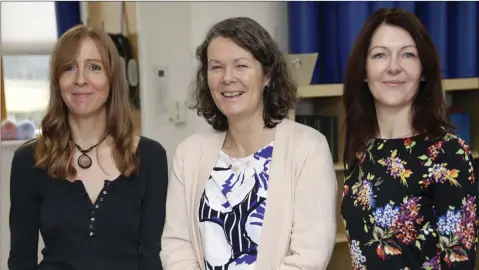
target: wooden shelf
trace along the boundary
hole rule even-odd
[[[338,97],[343,95],[343,84],[319,84],[315,85],[299,86],[298,90],[300,98],[330,97]],[[479,89],[479,78],[466,78],[462,79],[449,79],[443,80],[443,87],[446,92],[455,91],[471,90],[475,90]]]
[[[443,80],[443,86],[446,92],[456,91],[469,90],[478,90],[479,88],[479,78],[467,78],[463,79],[451,79]]]
[[[344,232],[342,233],[338,232],[336,235],[336,243],[346,243],[348,242],[346,234]]]
[[[300,86],[299,85],[298,90],[300,98],[305,98],[326,97],[333,97],[338,96],[338,97],[343,95],[343,84],[316,84],[318,85],[314,85]]]
[[[342,162],[338,162],[334,164],[334,167],[335,171],[343,171],[344,169],[343,163]]]

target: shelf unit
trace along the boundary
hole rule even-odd
[[[462,110],[471,114],[471,142],[469,142],[472,151],[475,158],[479,158],[479,78],[465,78],[461,79],[449,79],[443,80],[443,87],[446,95],[450,95],[453,106],[459,106]],[[312,100],[314,113],[331,116],[336,116],[338,119],[339,136],[338,141],[339,161],[343,160],[342,159],[343,140],[342,140],[345,115],[342,102],[343,88],[343,84],[321,84],[317,85],[309,85],[299,86],[298,90],[300,99],[307,99]],[[351,269],[351,264],[348,245],[346,236],[340,213],[340,209],[344,183],[344,169],[342,162],[337,162],[335,166],[338,182],[337,211],[337,220],[338,228],[336,236],[336,243],[332,257],[328,266],[328,270],[336,270]],[[289,119],[295,119],[295,110],[292,110],[289,115]],[[475,269],[479,270],[479,267]]]
[[[101,28],[105,31],[111,33],[119,33],[121,29],[121,14],[122,2],[92,2],[86,2],[87,16],[88,16],[87,23],[91,26]],[[127,38],[129,39],[131,44],[134,58],[138,61],[138,32],[136,10],[136,2],[125,2],[125,15],[126,25],[128,32]],[[134,108],[132,114],[135,135],[141,135],[142,124],[141,121],[141,110]]]

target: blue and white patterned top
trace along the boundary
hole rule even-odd
[[[248,157],[237,159],[230,157],[222,151],[207,183],[199,205],[199,225],[203,244],[205,267],[209,270],[251,270],[255,269],[261,231],[266,205],[270,164],[273,150],[273,142]]]

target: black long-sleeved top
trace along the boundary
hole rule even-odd
[[[137,150],[140,161],[138,173],[128,177],[122,175],[111,181],[105,180],[104,186],[94,205],[89,198],[82,181],[70,181],[52,178],[43,170],[34,167],[33,144],[21,148],[16,151],[12,162],[10,195],[11,199],[10,219],[11,247],[8,263],[9,270],[162,270],[159,256],[161,235],[163,230],[167,185],[167,161],[165,149],[156,141],[141,136]],[[39,230],[46,246],[42,251],[43,260],[37,265]]]

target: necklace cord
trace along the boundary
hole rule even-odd
[[[92,165],[92,161],[91,157],[86,154],[89,152],[100,144],[105,140],[108,135],[108,132],[99,142],[92,146],[87,149],[82,149],[79,145],[75,143],[76,146],[78,150],[82,153],[79,157],[77,161],[78,166],[82,168],[83,169],[87,169],[91,167]]]

